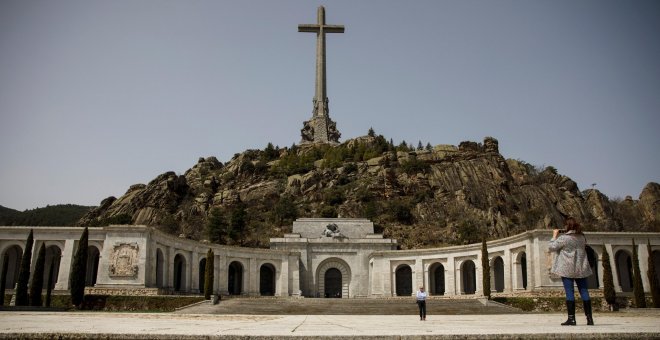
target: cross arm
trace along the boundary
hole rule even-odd
[[[329,33],[344,33],[344,29],[345,30],[343,25],[324,25],[323,28],[324,32]]]
[[[302,24],[298,25],[298,32],[311,32],[318,33],[320,30],[321,25],[313,24]],[[326,33],[344,33],[344,26],[342,25],[323,25],[323,31]]]
[[[314,32],[316,33],[320,31],[319,25],[311,24],[302,24],[298,25],[298,32]]]

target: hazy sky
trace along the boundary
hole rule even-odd
[[[547,0],[483,1],[121,1],[48,1],[0,0],[0,205],[21,210],[63,203],[97,205],[105,196],[120,196],[134,183],[146,183],[165,171],[185,172],[201,157],[214,156],[224,162],[245,149],[264,148],[268,142],[285,147],[299,142],[303,121],[311,117],[315,72],[315,34],[297,32],[297,24],[315,24],[317,6],[325,4],[327,24],[344,24],[346,32],[327,36],[327,71],[330,114],[342,135],[341,141],[366,134],[369,128],[396,142],[458,145],[463,140],[482,142],[485,136],[497,137],[503,157],[523,160],[534,165],[551,165],[577,182],[581,191],[593,185],[610,197],[638,196],[646,182],[660,182],[660,1]]]

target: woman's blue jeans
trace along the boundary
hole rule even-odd
[[[566,301],[575,301],[574,292],[574,281],[577,285],[582,301],[589,301],[590,298],[587,287],[587,278],[570,278],[562,277],[563,284],[566,295]]]

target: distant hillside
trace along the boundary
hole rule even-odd
[[[369,136],[351,139],[339,145],[315,144],[279,148],[270,144],[263,150],[247,150],[223,164],[214,157],[202,158],[182,176],[169,171],[158,176],[149,183],[132,185],[121,198],[108,197],[79,221],[79,225],[136,224],[153,225],[172,234],[219,243],[267,248],[270,237],[280,237],[291,230],[291,222],[297,217],[327,217],[368,218],[375,223],[376,232],[398,240],[402,248],[418,248],[478,242],[483,238],[502,238],[530,229],[559,227],[566,216],[576,216],[584,225],[586,230],[615,231],[660,231],[660,184],[648,183],[637,200],[630,197],[612,200],[595,189],[580,191],[576,183],[552,167],[537,167],[520,160],[506,159],[499,153],[498,140],[488,137],[481,143],[466,141],[456,145],[422,145],[421,141],[416,148],[403,142],[399,146],[371,132]]]
[[[77,221],[94,207],[84,206],[69,204],[50,206],[28,210],[23,212],[12,209],[6,207],[0,206],[0,225],[9,226],[73,226]]]

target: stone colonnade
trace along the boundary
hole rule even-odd
[[[257,249],[206,244],[169,235],[145,226],[110,226],[90,228],[87,285],[98,293],[119,294],[196,294],[202,291],[207,250],[214,249],[214,293],[221,294],[258,296],[263,295],[321,297],[329,291],[342,298],[406,296],[414,293],[420,285],[433,295],[482,295],[481,244],[414,250],[377,250],[395,244],[382,239],[366,240],[352,242],[348,239],[329,242],[289,239],[273,240],[276,249]],[[561,288],[561,280],[548,274],[554,255],[546,251],[551,232],[547,230],[535,230],[487,243],[490,263],[491,291],[515,294],[521,292]],[[632,291],[632,239],[636,242],[644,291],[649,292],[648,257],[652,257],[658,272],[660,267],[660,233],[590,232],[586,234],[590,260],[594,274],[589,280],[590,288],[603,288],[603,272],[602,255],[605,250],[609,253],[615,289],[619,292]],[[40,245],[46,246],[46,267],[54,266],[56,275],[53,279],[55,290],[67,290],[71,263],[83,228],[73,227],[33,227],[35,240],[32,257],[32,270]],[[7,263],[7,272],[3,278],[7,289],[14,289],[29,227],[0,227],[0,264]],[[647,242],[651,243],[651,254],[647,250]]]

